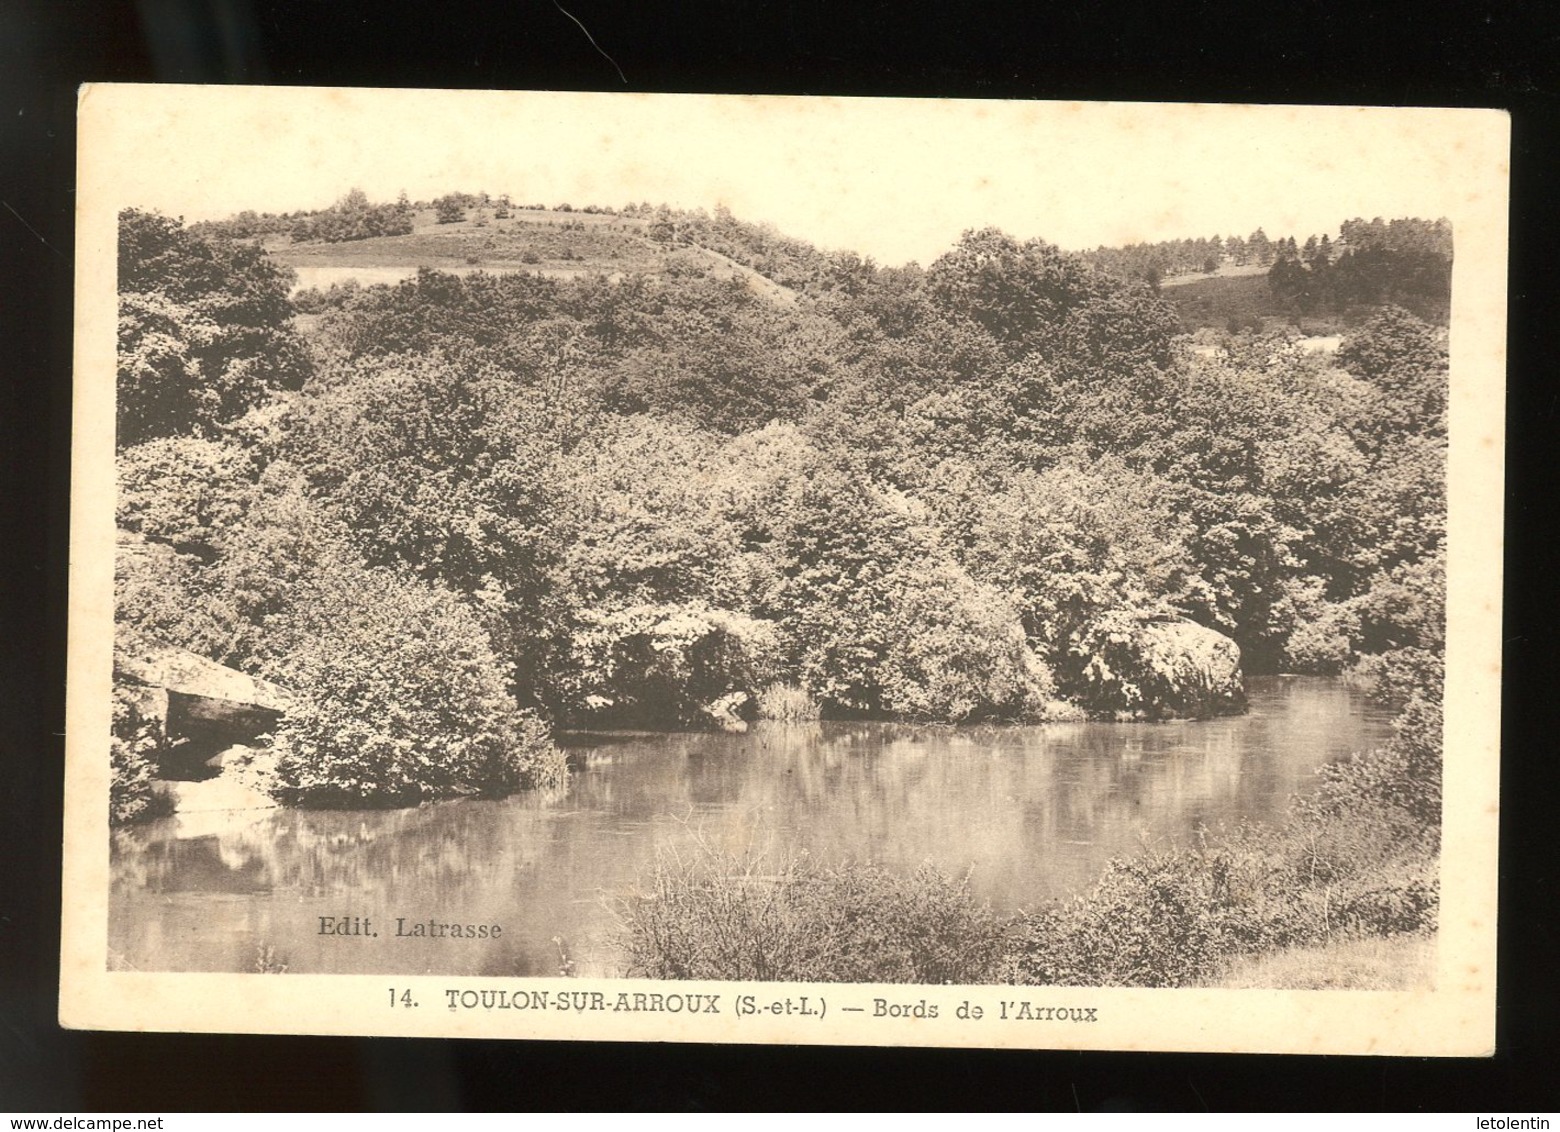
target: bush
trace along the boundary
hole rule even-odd
[[[298,219],[293,228],[293,238],[300,242],[314,240],[328,242],[354,241],[375,237],[409,234],[413,229],[411,208],[407,203],[371,204],[362,190],[354,189],[330,208]]]
[[[576,709],[594,704],[608,705],[636,721],[681,724],[702,723],[704,706],[733,692],[751,692],[773,680],[779,643],[772,623],[696,603],[638,605],[620,611],[582,614],[583,629],[575,637],[573,654],[578,684],[573,700]]]
[[[686,857],[664,850],[644,891],[627,900],[622,911],[629,975],[665,979],[695,979],[964,984],[994,981],[1002,960],[1004,924],[971,895],[966,881],[953,880],[926,866],[903,878],[870,865],[824,866],[805,854],[773,859],[757,852],[730,856],[698,842]]]
[[[1291,581],[1286,588],[1297,613],[1295,626],[1284,643],[1279,660],[1281,670],[1289,673],[1335,675],[1343,671],[1355,660],[1354,642],[1359,638],[1359,617],[1353,603],[1328,601],[1325,596],[1323,579],[1308,577]]]
[[[1038,984],[1180,986],[1205,980],[1230,958],[1261,951],[1360,936],[1383,936],[1434,931],[1438,921],[1441,717],[1439,705],[1417,695],[1397,722],[1397,735],[1381,749],[1321,768],[1316,792],[1295,802],[1291,820],[1280,829],[1240,829],[1218,844],[1153,850],[1131,860],[1114,860],[1091,892],[1019,918],[1014,934],[1011,980]]]
[[[251,454],[234,444],[191,437],[160,438],[121,452],[117,463],[118,479],[117,522],[124,528],[144,534],[148,539],[172,545],[176,550],[208,559],[212,556],[214,540],[242,518],[248,502],[248,489],[255,479]]]
[[[1397,821],[1409,837],[1415,829],[1438,835],[1442,804],[1442,709],[1440,703],[1416,694],[1395,722],[1395,736],[1382,748],[1319,768],[1319,789],[1296,804],[1297,816],[1310,822],[1368,820],[1376,822]]]
[[[211,436],[279,389],[300,387],[310,370],[306,349],[290,324],[294,312],[288,298],[292,272],[273,264],[261,249],[216,238],[205,239],[185,229],[178,221],[128,208],[119,214],[118,294],[117,445],[122,448],[158,437],[194,434]]]
[[[1439,879],[1435,856],[1419,855],[1397,861],[1368,880],[1341,894],[1336,914],[1338,927],[1350,935],[1382,937],[1433,931],[1437,925],[1439,906]]]
[[[1227,849],[1152,849],[1136,858],[1112,860],[1093,891],[1020,918],[1016,934],[1013,981],[1026,984],[1175,987],[1195,982],[1229,955],[1270,943],[1275,932],[1264,930],[1263,887],[1257,880],[1266,863],[1259,858],[1243,859]]]
[[[788,723],[816,721],[820,716],[820,708],[816,700],[804,689],[792,684],[777,682],[765,687],[757,696],[757,711],[759,719]]]
[[[476,616],[449,593],[390,571],[337,567],[304,584],[311,591],[295,602],[294,649],[271,662],[265,675],[296,691],[298,701],[279,724],[275,739],[282,799],[291,803],[328,806],[403,805],[434,799],[560,785],[566,774],[563,756],[549,741],[542,721],[515,708],[505,683],[505,668],[494,655]]]
[[[146,717],[134,692],[117,683],[113,688],[110,748],[111,771],[109,801],[110,825],[121,825],[160,817],[172,812],[171,798],[153,789],[154,766],[152,757],[161,744],[155,721]]]
[[[900,572],[900,596],[889,619],[888,646],[876,673],[883,709],[897,717],[957,723],[991,717],[1038,719],[1053,691],[1050,671],[1030,651],[1015,609],[997,589],[976,583],[957,566],[922,562]]]

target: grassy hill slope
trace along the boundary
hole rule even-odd
[[[1175,306],[1184,326],[1189,330],[1205,327],[1227,330],[1263,325],[1267,320],[1281,317],[1281,311],[1270,290],[1265,269],[1234,268],[1216,274],[1166,278],[1161,285],[1161,295]]]
[[[365,285],[400,280],[425,267],[448,271],[527,271],[558,278],[597,273],[612,276],[635,272],[651,275],[684,272],[742,279],[751,289],[779,303],[793,303],[796,293],[717,252],[697,245],[672,246],[650,238],[648,222],[638,218],[594,213],[518,210],[502,220],[477,212],[456,223],[438,224],[431,208],[415,213],[411,234],[341,242],[294,242],[287,236],[269,237],[264,242],[271,259],[298,272],[298,288],[323,287],[352,278]]]

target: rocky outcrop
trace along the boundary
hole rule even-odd
[[[1080,674],[1077,697],[1091,713],[1125,719],[1205,718],[1243,712],[1246,706],[1239,646],[1228,637],[1212,629],[1184,619],[1116,614],[1095,625],[1087,641],[1088,656]]]
[[[115,649],[114,680],[132,690],[145,717],[156,720],[164,742],[170,744],[183,740],[210,747],[221,747],[246,741],[270,732],[289,706],[285,689],[185,650],[162,646],[151,646],[132,649]]]
[[[175,810],[182,815],[199,812],[266,809],[278,806],[272,794],[278,779],[275,754],[269,749],[236,745],[217,753],[206,762],[216,773],[210,777],[193,776],[165,783],[175,802]]]
[[[739,732],[746,731],[748,726],[747,717],[754,713],[756,706],[752,696],[747,691],[735,691],[718,698],[702,706],[702,713],[714,726],[724,731]]]
[[[1212,629],[1186,620],[1145,622],[1136,637],[1142,686],[1150,713],[1166,717],[1203,718],[1242,712],[1246,707],[1239,645],[1232,639]]]

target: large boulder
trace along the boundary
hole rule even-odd
[[[188,651],[165,646],[150,645],[134,648],[116,648],[114,662],[115,681],[132,689],[144,713],[158,722],[165,743],[187,740],[200,745],[219,747],[250,740],[271,731],[289,706],[286,690]]]
[[[729,693],[701,706],[702,713],[710,723],[720,730],[735,732],[747,731],[748,726],[747,717],[755,712],[756,704],[751,694],[746,691],[738,690]]]
[[[1228,637],[1212,629],[1184,619],[1161,617],[1143,617],[1119,614],[1100,620],[1088,638],[1088,658],[1082,669],[1080,696],[1087,708],[1095,713],[1142,719],[1202,718],[1241,713],[1246,706],[1239,646]]]

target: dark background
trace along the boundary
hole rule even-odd
[[[571,0],[566,4],[628,80],[551,0],[480,5],[224,0],[16,0],[0,6],[0,490],[0,551],[7,577],[0,632],[0,1110],[611,1109],[671,1110],[840,1107],[1107,1110],[1555,1110],[1556,935],[1553,812],[1552,450],[1560,388],[1555,387],[1556,109],[1560,99],[1560,23],[1551,4],[1288,4],[942,4]],[[1182,101],[1308,102],[1502,107],[1513,111],[1513,219],[1508,446],[1505,730],[1498,1053],[1492,1060],[1234,1057],[1169,1054],[1014,1053],[67,1033],[55,1026],[66,590],[75,85],[88,80]]]

